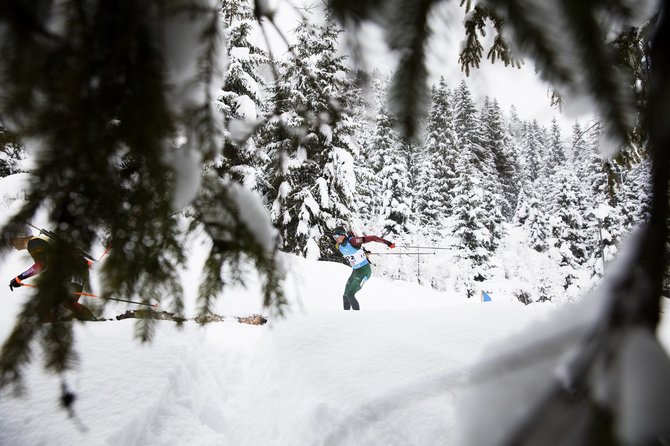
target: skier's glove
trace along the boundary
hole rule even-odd
[[[390,242],[389,243],[388,241],[387,246],[392,249],[395,248],[396,245],[394,243]]]
[[[19,277],[12,279],[9,284],[10,290],[13,291],[13,288],[17,288],[23,286],[20,280],[20,279],[17,278]]]

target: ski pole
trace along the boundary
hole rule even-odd
[[[98,262],[100,262],[104,256],[108,254],[111,249],[111,244],[110,244],[103,253],[97,261]]]
[[[90,293],[78,292],[70,292],[75,295],[87,297],[91,297],[117,301],[130,303],[138,305],[144,305],[153,307],[157,307],[159,303],[152,304],[135,301],[123,299],[107,297],[102,297],[98,295]],[[21,285],[29,287],[37,288],[37,285],[30,284],[24,283]]]
[[[440,247],[420,246],[413,246],[401,245],[397,245],[396,248],[417,249],[421,249],[442,250],[447,250],[452,249],[454,248],[448,247]]]
[[[404,253],[374,253],[370,252],[369,255],[436,255],[436,253],[434,252],[420,252],[410,253],[412,252]]]
[[[85,293],[81,293],[73,292],[73,294],[75,294],[85,296],[97,297],[102,299],[111,300],[130,303],[137,305],[143,305],[153,307],[158,307],[158,303],[152,304],[137,301],[115,298],[107,297],[103,297],[92,294]]]

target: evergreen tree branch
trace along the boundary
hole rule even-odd
[[[328,6],[338,20],[343,23],[352,23],[359,24],[364,21],[373,20],[373,21],[380,20],[384,13],[384,9],[390,2],[382,0],[328,0]]]
[[[515,56],[511,50],[509,43],[503,38],[504,21],[496,17],[491,17],[496,34],[495,34],[493,43],[487,54],[487,58],[493,63],[497,60],[501,60],[506,67],[510,65],[517,68],[521,68],[522,64],[522,60],[515,57]]]
[[[503,37],[504,20],[496,17],[492,10],[478,3],[471,11],[470,9],[471,5],[469,1],[461,0],[461,7],[465,3],[466,18],[464,24],[466,39],[464,47],[459,56],[459,61],[462,70],[469,76],[471,68],[479,68],[483,53],[483,49],[478,36],[486,37],[486,32],[485,28],[488,20],[492,23],[495,33],[493,42],[487,53],[487,59],[494,63],[498,59],[506,66],[521,67],[522,61],[514,56],[510,48],[510,44]]]
[[[630,93],[626,86],[623,73],[617,70],[611,48],[606,44],[604,31],[601,24],[602,20],[591,4],[575,0],[563,0],[561,4],[563,13],[567,21],[580,24],[570,28],[574,41],[579,43],[574,47],[579,53],[578,61],[585,72],[584,81],[588,85],[588,89],[594,98],[604,123],[606,132],[619,141],[626,142],[632,126],[632,105]],[[620,5],[618,1],[613,4]]]
[[[459,62],[463,71],[469,76],[470,72],[470,68],[479,68],[483,52],[483,47],[479,41],[478,34],[485,36],[485,24],[483,10],[478,4],[472,14],[467,17],[464,23],[466,36],[466,42],[464,47],[459,56]]]
[[[489,2],[485,3],[493,14],[505,23],[514,34],[514,42],[534,59],[542,74],[552,83],[565,84],[571,83],[575,75],[562,63],[561,54],[552,42],[549,27],[557,25],[553,23],[548,23],[545,18],[551,15],[543,10],[538,2],[525,2],[518,0],[504,0],[497,2]]]
[[[210,159],[219,151],[220,129],[212,107],[215,81],[221,77],[216,56],[220,45],[216,9],[199,0],[177,0],[159,3],[148,0],[92,1],[65,0],[53,8],[53,2],[43,2],[30,10],[20,0],[9,0],[0,4],[0,111],[9,129],[21,139],[35,141],[37,165],[33,171],[26,204],[7,224],[7,228],[31,220],[40,206],[48,210],[49,223],[60,236],[54,247],[54,258],[60,268],[48,268],[37,277],[36,301],[48,309],[55,309],[69,293],[66,285],[76,272],[68,253],[91,249],[99,230],[108,234],[113,248],[101,269],[102,297],[125,297],[138,293],[144,302],[172,300],[174,311],[183,312],[182,290],[176,274],[185,257],[175,207],[180,174],[172,156],[188,150],[198,152],[196,158]],[[33,305],[24,309],[1,354],[2,386],[20,380],[21,369],[30,361],[29,348],[33,340],[41,342],[49,353],[46,365],[59,373],[73,365],[72,333],[53,328],[40,337]],[[193,37],[199,47],[180,52],[170,34],[177,27],[179,36]],[[142,322],[137,333],[142,340],[151,339],[151,322]],[[176,136],[186,136],[188,143],[180,148],[173,148]]]
[[[416,136],[418,129],[418,123],[422,122],[426,115],[429,102],[429,89],[427,84],[426,45],[431,33],[428,23],[428,17],[435,0],[424,0],[416,1],[408,0],[394,3],[394,7],[390,13],[395,26],[389,29],[387,33],[387,40],[390,48],[399,54],[400,59],[398,68],[394,74],[389,92],[389,109],[396,118],[402,135],[407,138],[412,138]]]
[[[598,121],[596,121],[590,126],[584,130],[582,131],[580,130],[578,134],[574,135],[573,139],[573,143],[568,152],[573,154],[575,147],[576,147],[578,143],[583,142],[583,139],[584,135],[590,134],[588,133],[595,128],[599,127],[602,124]]]
[[[259,235],[250,226],[248,221],[242,217],[239,198],[241,187],[224,178],[223,182],[210,172],[204,178],[207,186],[194,202],[195,220],[202,224],[213,242],[205,267],[205,275],[199,289],[199,310],[201,314],[208,314],[212,312],[211,306],[216,294],[220,292],[225,283],[222,277],[224,267],[229,266],[233,271],[237,271],[233,276],[233,281],[240,283],[243,279],[240,271],[245,260],[251,261],[263,280],[262,290],[264,303],[273,306],[269,309],[279,315],[283,314],[283,308],[286,304],[281,285],[283,275],[278,264],[276,238],[259,241]]]

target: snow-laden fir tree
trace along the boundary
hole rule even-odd
[[[456,168],[458,175],[454,189],[453,207],[454,211],[448,224],[450,232],[457,238],[461,265],[460,270],[465,272],[466,276],[458,279],[461,283],[467,285],[472,280],[481,281],[486,278],[489,267],[488,262],[494,250],[493,237],[486,222],[489,218],[484,199],[486,192],[482,185],[482,174],[475,169],[475,156],[472,152],[460,151],[457,159]]]
[[[409,231],[410,221],[412,217],[412,198],[410,165],[406,146],[399,136],[395,129],[396,120],[388,110],[386,98],[390,80],[388,76],[376,73],[372,83],[373,105],[375,113],[370,139],[364,143],[366,148],[366,158],[359,160],[359,164],[365,162],[369,168],[368,179],[363,185],[364,190],[368,190],[377,197],[370,197],[369,201],[373,204],[374,208],[367,211],[368,221],[363,222],[366,229],[386,235],[391,234],[396,235],[405,234]]]
[[[399,148],[407,166],[408,172],[408,186],[411,193],[411,200],[412,204],[410,209],[411,215],[410,221],[412,225],[416,225],[417,221],[416,202],[416,197],[420,182],[420,175],[422,166],[421,161],[422,154],[421,149],[421,142],[416,138],[406,138],[401,138],[401,144]]]
[[[561,136],[561,131],[555,118],[554,118],[549,132],[543,131],[546,130],[541,128],[539,132],[532,130],[533,125],[529,123],[529,132],[534,133],[538,136],[546,137],[546,139],[540,139],[538,144],[542,154],[538,157],[539,161],[539,170],[537,178],[533,182],[537,198],[540,198],[544,206],[550,207],[551,199],[555,194],[557,189],[556,182],[556,173],[562,169],[567,168],[574,168],[574,166],[568,164],[564,143]]]
[[[651,203],[651,166],[649,160],[643,160],[630,168],[629,170],[621,170],[619,174],[621,178],[621,186],[618,191],[617,196],[618,213],[622,218],[622,224],[625,231],[629,233],[643,223],[649,220],[649,215]]]
[[[492,151],[489,148],[484,146],[484,138],[483,127],[470,91],[465,81],[461,81],[459,85],[453,93],[454,111],[454,120],[455,130],[458,138],[459,150],[464,151],[468,151],[474,155],[471,161],[476,169],[486,176],[492,176],[496,174]]]
[[[444,219],[452,212],[452,203],[455,175],[455,163],[457,151],[457,135],[455,129],[454,115],[450,92],[445,79],[442,76],[437,85],[433,86],[431,94],[431,109],[428,120],[424,145],[422,149],[424,155],[421,164],[416,207],[418,220],[422,227],[436,233],[444,223]]]
[[[510,108],[508,118],[508,129],[509,133],[514,140],[517,141],[521,139],[525,131],[524,126],[524,122],[520,118],[516,108],[513,104]]]
[[[526,191],[529,188],[522,185],[519,192],[514,213],[512,220],[513,223],[519,225],[524,225],[527,220],[529,216],[529,198]]]
[[[453,195],[453,214],[449,222],[450,230],[458,239],[464,271],[468,271],[467,277],[458,280],[467,285],[469,280],[485,280],[488,268],[488,261],[495,248],[495,236],[491,229],[495,218],[485,198],[489,190],[488,185],[492,183],[492,178],[497,178],[492,154],[482,145],[483,141],[482,127],[470,92],[464,81],[453,92],[455,130],[458,138],[457,154]]]
[[[613,161],[603,159],[600,144],[602,133],[602,126],[597,123],[590,127],[585,136],[586,142],[583,173],[582,181],[586,189],[584,194],[588,201],[586,228],[589,239],[587,243],[590,259],[591,268],[594,274],[604,275],[604,265],[614,258],[623,234],[623,226],[620,215],[615,210],[617,197],[613,184],[616,179],[610,174],[617,171],[613,168]]]
[[[368,230],[377,231],[372,227],[381,207],[381,197],[379,193],[381,182],[377,174],[382,162],[377,151],[372,150],[377,129],[377,112],[385,108],[385,99],[388,86],[388,78],[376,71],[371,74],[369,82],[362,82],[367,94],[361,94],[365,99],[353,110],[352,114],[360,119],[360,124],[356,129],[354,137],[358,147],[358,153],[354,159],[356,182],[357,201],[358,207],[354,216],[360,220],[352,226],[357,231]]]
[[[551,235],[550,241],[552,254],[564,268],[566,280],[564,287],[568,289],[576,275],[575,271],[587,261],[588,254],[587,250],[584,217],[586,211],[585,202],[580,185],[580,181],[576,174],[569,169],[563,168],[556,173],[556,191],[550,211],[550,218],[549,222]]]
[[[264,156],[256,148],[254,140],[250,137],[263,104],[261,92],[266,83],[260,74],[260,67],[269,63],[267,53],[252,41],[251,34],[256,22],[250,3],[245,0],[227,0],[222,2],[219,10],[222,22],[225,28],[228,62],[227,70],[224,76],[224,83],[217,103],[225,117],[224,149],[216,164],[229,177],[251,189],[256,189]]]
[[[520,159],[521,175],[523,179],[533,182],[541,176],[542,168],[544,165],[543,158],[546,154],[546,140],[544,137],[543,130],[536,119],[524,124],[524,132],[521,138],[519,151],[520,153]]]
[[[18,140],[17,136],[6,129],[0,121],[0,178],[16,173],[20,171],[19,163],[26,155],[25,150]]]
[[[552,208],[553,204],[552,199],[556,194],[561,185],[557,183],[556,172],[570,167],[566,163],[558,125],[554,120],[552,124],[551,136],[548,142],[542,138],[544,134],[536,121],[525,124],[525,131],[521,139],[521,147],[524,152],[531,155],[530,160],[524,157],[524,173],[525,183],[523,199],[525,207],[524,211],[525,219],[523,223],[528,233],[530,246],[540,253],[555,245],[555,240],[549,240],[552,236],[551,215],[547,210]],[[530,165],[539,171],[534,179],[528,169]],[[520,220],[517,215],[514,220]],[[542,153],[546,147],[546,153]]]
[[[555,117],[552,120],[548,145],[547,163],[546,164],[549,171],[548,173],[550,176],[554,174],[559,167],[565,165],[567,159],[565,151],[565,146],[561,134],[561,130]]]
[[[389,147],[398,143],[399,137],[396,131],[388,131],[387,129],[392,129],[395,121],[388,109],[387,98],[391,80],[389,75],[375,70],[371,76],[371,86],[366,99],[367,107],[370,109],[369,116],[366,120],[370,136],[366,141],[362,141],[361,144],[365,144],[368,148],[368,160],[369,166],[376,175],[383,166],[385,162],[383,158],[384,154],[375,149],[375,147]]]
[[[549,247],[550,230],[547,212],[547,197],[540,192],[537,187],[532,186],[529,182],[523,189],[522,187],[514,217],[515,222],[521,224],[526,228],[529,246],[539,252],[545,252]]]
[[[512,218],[516,204],[520,183],[518,162],[510,134],[497,100],[486,97],[481,112],[481,119],[483,138],[483,146],[492,153],[498,182],[502,191],[502,199],[499,205],[500,212],[508,220]]]
[[[580,122],[576,121],[572,126],[572,132],[570,146],[566,154],[572,166],[573,170],[579,178],[584,178],[587,169],[589,153],[587,133],[591,128],[590,126],[585,129]],[[585,191],[590,187],[590,184],[583,184]]]
[[[377,151],[385,162],[378,173],[381,183],[380,193],[382,201],[376,226],[381,228],[381,233],[385,236],[398,236],[410,232],[413,215],[412,211],[414,192],[411,187],[411,167],[407,153],[409,144],[399,139],[394,130],[392,118],[386,114],[380,113],[377,120],[378,126],[374,141],[373,150]]]
[[[615,205],[615,198],[614,189],[610,183],[610,176],[609,174],[612,170],[610,161],[603,158],[602,152],[600,149],[600,144],[602,133],[602,128],[600,124],[596,122],[586,133],[585,138],[586,142],[585,153],[583,159],[584,165],[582,170],[584,177],[582,177],[583,182],[588,189],[585,194],[590,197],[594,206],[601,203],[605,203],[612,206]]]
[[[357,91],[341,56],[337,52],[337,41],[340,31],[329,16],[322,25],[313,25],[304,19],[295,30],[295,45],[289,55],[280,63],[281,74],[272,87],[271,103],[275,104],[275,116],[264,129],[258,143],[266,149],[273,161],[266,168],[267,187],[266,198],[271,208],[272,219],[281,234],[283,250],[312,258],[337,258],[330,237],[326,237],[331,229],[339,225],[348,225],[357,206],[355,202],[355,176],[353,168],[353,144],[351,139],[357,125],[347,111],[357,100]]]
[[[577,186],[579,190],[574,193],[579,199],[580,211],[576,208],[571,210],[580,213],[583,220],[581,237],[586,260],[578,262],[580,265],[597,256],[600,257],[601,245],[600,240],[601,234],[599,221],[594,210],[599,204],[605,204],[609,202],[602,184],[608,181],[602,170],[602,162],[598,153],[597,141],[598,135],[598,123],[593,123],[585,129],[579,122],[575,122],[572,127],[572,134],[569,155],[571,170],[579,180]],[[555,183],[565,188],[564,176]],[[558,190],[554,192],[558,196],[564,191]],[[598,196],[601,191],[603,196]]]
[[[565,169],[556,172],[555,178],[556,184],[555,193],[550,210],[548,220],[550,235],[548,240],[550,254],[560,265],[563,278],[563,288],[572,290],[580,265],[586,262],[586,249],[584,237],[584,221],[582,217],[580,191],[577,176]]]
[[[494,155],[484,136],[484,128],[466,83],[462,81],[453,93],[455,130],[458,138],[458,144],[459,158],[465,153],[473,155],[460,159],[471,164],[468,175],[475,175],[477,184],[485,192],[481,198],[482,209],[478,217],[480,221],[489,231],[488,249],[492,251],[496,249],[502,236],[502,213],[504,197],[501,191],[499,175],[496,169]],[[456,184],[462,183],[465,172],[456,168]],[[454,204],[454,209],[458,208]]]

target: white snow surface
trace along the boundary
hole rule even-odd
[[[457,402],[474,366],[487,358],[482,354],[488,346],[522,332],[528,324],[550,322],[557,304],[523,304],[500,298],[488,303],[442,293],[407,282],[372,277],[359,294],[361,312],[341,310],[341,293],[350,269],[344,265],[286,256],[286,266],[289,272],[286,287],[291,306],[287,316],[262,326],[240,324],[234,319],[202,327],[189,320],[180,332],[170,321],[161,321],[154,342],[142,345],[133,339],[134,323],[132,319],[76,324],[76,347],[80,360],[65,379],[77,393],[75,421],[58,409],[59,379],[42,371],[38,351],[32,364],[25,371],[26,395],[18,398],[4,392],[0,401],[0,444],[14,446],[87,444],[92,445],[411,445],[468,444],[459,430]],[[257,286],[228,290],[218,309],[231,316],[262,311]],[[6,288],[0,303],[0,336],[4,341],[23,300],[30,298],[30,290],[23,288],[10,293]],[[29,260],[22,253],[12,253],[0,267],[3,278],[13,277]],[[667,347],[670,338],[670,325],[662,324],[661,333]],[[185,273],[197,285],[197,268]],[[108,307],[106,317],[112,317],[123,309]]]
[[[293,303],[289,315],[263,326],[239,324],[235,319],[202,327],[189,321],[181,332],[170,322],[161,320],[155,342],[142,346],[133,339],[134,320],[109,321],[76,325],[76,349],[81,360],[66,379],[78,394],[75,410],[82,427],[58,409],[59,379],[42,371],[39,359],[26,369],[27,394],[19,398],[4,393],[0,402],[0,445],[180,445],[415,444],[443,444],[453,436],[454,399],[470,365],[486,343],[517,330],[520,324],[547,315],[552,306],[536,305],[529,309],[518,303],[501,302],[485,303],[457,299],[410,283],[371,278],[359,295],[362,312],[344,312],[341,307],[341,293],[350,269],[344,265],[289,257],[288,296]],[[30,298],[30,289],[3,292],[0,333],[4,341],[23,300]],[[247,290],[229,290],[227,315],[260,310],[260,295]],[[28,261],[25,255],[15,252],[2,266],[2,277],[13,277]],[[108,318],[121,312],[118,308],[108,309]]]

